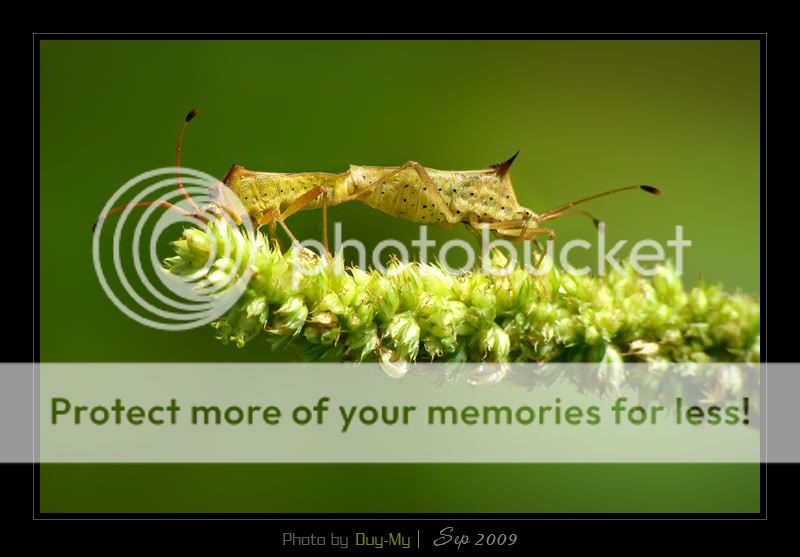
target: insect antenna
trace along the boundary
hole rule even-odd
[[[201,212],[202,210],[189,195],[181,181],[180,169],[181,167],[181,149],[184,133],[190,122],[198,113],[197,109],[192,109],[186,116],[180,130],[176,147],[176,175],[178,188],[195,211]]]
[[[160,200],[141,202],[121,205],[110,210],[99,218],[92,226],[92,232],[94,233],[98,225],[109,216],[125,209],[133,207],[145,207],[159,204],[166,209],[171,210],[186,217],[193,217],[203,222],[206,220],[198,214],[204,212],[202,208],[197,205],[183,185],[181,181],[180,169],[181,165],[180,160],[181,149],[184,133],[190,121],[197,115],[198,111],[193,109],[185,117],[179,134],[176,146],[176,176],[178,189],[196,212],[194,213],[185,210],[169,202]]]
[[[564,210],[560,216],[584,216],[590,219],[593,223],[595,227],[599,227],[602,222],[602,220],[598,218],[590,212],[583,210]]]
[[[654,195],[661,195],[661,190],[653,186],[647,185],[634,185],[625,187],[613,189],[573,201],[556,208],[550,210],[540,215],[537,219],[538,222],[542,222],[555,219],[563,215],[566,210],[578,205],[595,199],[630,190],[638,189]]]
[[[157,201],[151,201],[134,203],[121,205],[110,210],[98,219],[92,226],[92,232],[94,232],[99,224],[109,216],[125,209],[135,207],[145,207],[155,205],[160,205],[165,208],[186,217],[190,217],[198,219],[201,222],[205,222],[204,218],[196,213],[192,213],[166,201],[155,200]]]

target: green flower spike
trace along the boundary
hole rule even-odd
[[[241,346],[259,339],[276,349],[296,348],[299,359],[339,361],[377,361],[393,366],[396,377],[404,374],[410,361],[473,362],[600,362],[602,375],[596,380],[615,387],[623,382],[621,362],[758,362],[760,358],[760,303],[754,296],[723,290],[720,286],[699,284],[687,291],[671,265],[661,266],[651,280],[638,275],[629,264],[603,277],[573,275],[553,268],[537,276],[517,267],[502,275],[486,275],[477,270],[457,277],[436,265],[393,262],[386,273],[345,268],[340,255],[326,262],[305,252],[278,253],[260,233],[253,241],[234,227],[214,225],[206,232],[189,228],[174,245],[176,255],[164,261],[169,272],[187,276],[201,272],[215,246],[217,256],[201,279],[210,285],[223,285],[246,270],[233,268],[237,253],[251,258],[252,277],[240,301],[213,324],[221,341]],[[710,400],[734,388],[739,379],[732,375],[716,378],[715,388],[706,395]],[[502,267],[506,261],[493,254],[494,267]],[[304,272],[295,273],[295,253]]]

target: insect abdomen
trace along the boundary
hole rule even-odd
[[[444,215],[438,211],[424,190],[425,186],[421,182],[415,170],[408,168],[391,177],[370,192],[358,198],[362,202],[367,205],[390,215],[399,217],[412,222],[429,223],[444,222]],[[351,166],[350,171],[356,191],[368,189],[371,184],[379,180],[387,174],[395,171],[398,167],[371,167]]]
[[[344,182],[350,178],[345,174],[311,173],[298,173],[290,174],[278,173],[256,172],[249,171],[241,167],[234,167],[226,178],[226,185],[235,193],[250,216],[256,220],[268,212],[274,210],[282,213],[295,201],[307,192],[318,186],[322,186],[331,192],[342,189]],[[319,208],[322,202],[321,194],[302,209],[307,210]],[[335,199],[329,198],[329,204],[335,204]]]
[[[446,171],[426,169],[433,183],[433,187],[456,222],[469,220],[491,222],[512,218],[514,213],[510,203],[502,204],[500,182],[493,173],[482,171]],[[428,191],[429,186],[424,183],[413,168],[408,168],[391,177],[384,183],[359,199],[364,203],[385,213],[414,222],[426,224],[447,222],[446,217]],[[352,166],[351,170],[356,190],[363,189],[398,167],[358,167]]]

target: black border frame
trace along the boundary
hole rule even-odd
[[[459,39],[544,40],[548,39],[641,40],[756,40],[760,41],[761,119],[760,123],[761,141],[761,296],[764,327],[762,333],[762,362],[767,362],[767,263],[766,259],[767,229],[767,33],[512,33],[508,34],[434,33],[359,34],[289,33],[270,34],[194,33],[181,34],[171,33],[96,33],[33,33],[33,138],[32,198],[33,218],[33,329],[32,362],[40,363],[40,341],[39,320],[40,302],[39,249],[40,243],[39,102],[40,41],[45,40],[113,40],[118,39],[153,40],[223,40],[227,39],[250,40],[288,39],[299,40],[368,39],[398,40],[419,39]],[[89,519],[112,520],[247,520],[271,521],[268,531],[279,531],[290,521],[296,531],[318,531],[321,526],[328,530],[345,531],[356,527],[377,529],[382,525],[401,523],[405,529],[407,523],[418,530],[432,531],[451,524],[468,533],[481,526],[483,531],[506,529],[510,526],[535,521],[631,520],[638,521],[667,520],[735,521],[767,520],[768,468],[778,469],[777,465],[760,464],[760,511],[756,513],[465,513],[450,514],[434,513],[288,513],[41,513],[40,508],[40,463],[32,463],[33,520],[74,520]],[[502,525],[491,526],[494,520],[503,520]],[[12,465],[27,470],[28,464]],[[526,549],[524,543],[517,549]]]

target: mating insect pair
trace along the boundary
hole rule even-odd
[[[517,154],[508,160],[479,170],[453,171],[434,170],[411,160],[397,167],[351,165],[349,170],[338,174],[318,172],[290,173],[254,172],[234,164],[222,181],[227,188],[219,188],[223,195],[234,194],[247,214],[231,215],[238,224],[247,216],[260,226],[267,225],[274,239],[276,224],[280,224],[293,242],[298,242],[284,222],[297,211],[322,208],[323,243],[327,251],[327,207],[357,200],[384,213],[417,223],[451,227],[460,223],[477,235],[481,229],[487,228],[499,237],[514,240],[528,240],[543,236],[554,238],[553,231],[540,225],[569,213],[573,207],[594,199],[624,191],[638,189],[659,196],[660,189],[646,185],[635,185],[613,189],[570,202],[540,214],[519,205],[508,172]],[[221,198],[202,209],[194,202],[180,181],[178,170],[178,187],[195,212],[190,212],[165,201],[141,202],[132,206],[160,205],[184,215],[201,219],[210,208],[228,210],[232,204]],[[198,112],[193,110],[185,117],[176,146],[176,166],[180,169],[181,144],[186,127]],[[101,219],[133,205],[122,205],[106,213]],[[598,220],[584,211],[573,211],[589,216],[597,224]]]

